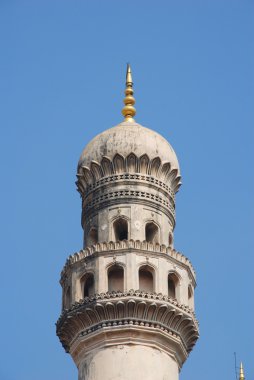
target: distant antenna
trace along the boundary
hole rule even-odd
[[[235,374],[236,380],[238,380],[237,364],[236,356],[236,352],[234,352],[234,356],[235,366]]]

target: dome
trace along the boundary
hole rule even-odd
[[[92,161],[96,161],[99,165],[104,155],[105,156],[112,161],[116,154],[122,155],[125,159],[130,153],[134,153],[139,158],[145,154],[152,160],[157,157],[159,157],[162,163],[169,162],[172,169],[176,169],[180,176],[179,164],[175,153],[173,149],[166,139],[156,132],[150,129],[144,127],[134,121],[125,121],[103,132],[90,141],[83,151],[78,164],[78,168],[82,167],[86,167],[90,168]]]
[[[125,120],[116,126],[105,131],[95,137],[85,148],[82,153],[78,164],[77,183],[78,190],[82,196],[94,186],[98,186],[102,183],[108,183],[111,177],[113,181],[124,180],[150,181],[153,183],[155,181],[170,192],[173,198],[172,192],[176,194],[181,184],[181,179],[179,165],[176,155],[173,149],[166,139],[156,132],[150,129],[146,128],[135,122],[134,117],[136,113],[136,109],[134,108],[135,100],[133,96],[133,85],[130,67],[128,64],[127,68],[125,96],[124,101],[125,106],[121,109]],[[110,178],[106,181],[102,180],[105,176]],[[132,173],[136,173],[135,179]]]

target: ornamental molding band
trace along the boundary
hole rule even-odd
[[[152,176],[135,173],[131,174],[127,173],[112,175],[105,177],[101,180],[95,182],[91,185],[88,185],[85,195],[86,198],[93,190],[97,190],[105,185],[105,188],[112,185],[112,183],[117,184],[121,181],[121,183],[134,185],[140,182],[144,184],[148,183],[149,187],[154,189],[159,190],[165,195],[170,197],[173,202],[175,201],[175,194],[170,188],[170,187],[160,180],[159,180]]]
[[[180,166],[175,152],[167,140],[158,133],[139,124],[133,119],[136,114],[131,68],[128,63],[127,67],[124,105],[122,112],[124,119],[121,123],[95,136],[82,151],[78,164],[76,185],[81,197],[81,224],[83,231],[83,249],[68,257],[61,272],[60,282],[62,289],[62,312],[56,324],[56,332],[65,351],[70,354],[78,369],[78,380],[131,380],[135,378],[150,380],[178,380],[180,371],[199,337],[199,328],[195,313],[194,295],[196,284],[196,275],[190,260],[174,248],[174,232],[176,216],[176,195],[181,185]]]
[[[112,255],[113,252],[129,250],[136,250],[140,252],[144,252],[157,255],[160,254],[164,254],[171,259],[175,260],[179,265],[185,265],[190,272],[194,282],[195,282],[196,276],[195,271],[189,259],[181,253],[169,247],[155,243],[145,241],[123,240],[124,241],[112,242],[114,241],[108,242],[98,243],[79,251],[68,257],[61,273],[61,282],[66,275],[66,273],[71,266],[82,261],[91,256],[102,253],[108,253],[108,255]]]
[[[164,182],[164,187],[168,185],[169,189],[172,189],[173,193],[177,192],[181,184],[181,177],[178,169],[171,167],[171,162],[161,162],[160,156],[150,159],[146,153],[140,157],[137,157],[132,151],[126,158],[117,152],[111,161],[110,157],[102,156],[100,163],[91,160],[90,167],[84,166],[83,165],[78,168],[77,181],[76,183],[78,190],[82,196],[91,189],[93,185],[98,184],[98,181],[105,177],[109,177],[113,175],[125,174],[126,175],[133,175],[134,180],[134,174],[142,174],[144,177],[140,180],[146,180],[146,175],[159,179],[160,182]]]
[[[57,323],[57,333],[66,351],[69,352],[71,345],[75,344],[78,339],[98,331],[104,333],[103,329],[109,329],[129,325],[162,330],[167,335],[170,341],[171,336],[179,338],[183,347],[183,355],[186,359],[187,355],[191,350],[199,336],[198,331],[198,323],[193,312],[187,307],[178,304],[175,300],[161,294],[147,293],[137,290],[135,291],[131,290],[125,293],[117,292],[97,294],[92,297],[88,297],[75,303],[69,310],[64,310]]]
[[[127,198],[134,197],[135,200],[137,197],[141,197],[145,200],[150,199],[156,202],[157,203],[161,204],[167,208],[171,211],[174,216],[175,212],[174,207],[171,206],[169,202],[158,195],[150,192],[141,191],[135,190],[131,190],[127,189],[125,190],[121,190],[109,192],[107,192],[102,195],[100,195],[89,202],[87,202],[85,206],[87,211],[92,207],[101,202],[115,198],[123,197]],[[115,204],[115,200],[113,203]]]

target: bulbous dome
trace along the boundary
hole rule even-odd
[[[150,129],[144,127],[134,121],[125,121],[103,132],[90,141],[83,151],[78,164],[78,169],[82,167],[90,167],[92,160],[100,164],[101,161],[105,156],[112,161],[116,154],[122,155],[125,158],[133,152],[138,158],[146,154],[151,161],[158,156],[161,160],[162,164],[166,162],[170,163],[171,169],[176,169],[179,177],[180,171],[178,160],[173,149],[166,139],[156,132]]]

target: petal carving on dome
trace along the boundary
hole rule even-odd
[[[91,172],[93,176],[95,181],[100,180],[98,179],[102,178],[103,174],[101,168],[101,167],[97,162],[93,161],[91,163]]]
[[[170,171],[169,180],[172,185],[174,181],[177,176],[178,172],[178,170],[176,169],[172,169],[171,173]]]
[[[158,157],[154,158],[151,162],[150,173],[148,174],[152,174],[151,175],[156,177],[158,176],[161,164],[161,159]]]
[[[85,180],[88,185],[89,185],[93,183],[93,179],[90,169],[86,167],[82,167],[84,175]]]
[[[176,194],[179,189],[181,185],[181,177],[179,176],[177,176],[172,183],[172,189],[173,189]]]
[[[169,175],[171,170],[171,166],[169,162],[167,162],[162,165],[161,174],[161,179],[165,181],[166,182],[168,178],[168,174]]]
[[[117,155],[116,153],[113,159],[113,162],[114,172],[117,174],[125,172],[125,160],[123,156],[117,153]]]
[[[127,165],[127,172],[132,173],[137,173],[138,171],[138,160],[137,156],[133,153],[130,153],[127,157],[126,161]]]
[[[105,176],[111,176],[109,175],[113,174],[113,169],[111,160],[108,157],[104,156],[103,157],[101,163],[103,174]]]
[[[139,160],[140,162],[140,173],[144,174],[148,174],[149,168],[149,162],[150,162],[149,158],[147,154],[145,154],[141,156]]]
[[[77,176],[78,180],[75,182],[78,189],[78,190],[81,194],[84,193],[87,187],[87,185],[83,177],[81,176],[83,175],[79,175]]]

